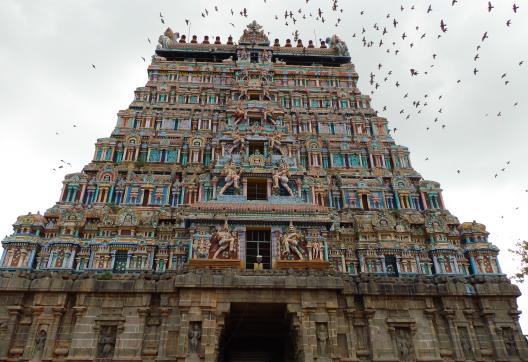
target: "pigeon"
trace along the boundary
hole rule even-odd
[[[443,21],[445,20],[441,20],[441,22],[440,26],[443,33],[447,32],[447,24]]]

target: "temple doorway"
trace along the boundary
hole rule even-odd
[[[286,312],[286,304],[245,303],[232,303],[229,315],[226,319],[226,323],[220,344],[220,362],[280,362],[293,361],[290,327],[290,322]]]
[[[257,256],[260,256],[261,269],[271,269],[271,228],[248,228],[246,231],[246,269],[258,269],[256,266],[257,261]]]

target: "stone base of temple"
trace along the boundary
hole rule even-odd
[[[290,270],[196,269],[180,274],[119,274],[109,276],[95,273],[73,274],[54,272],[0,274],[0,361],[210,361],[263,360],[305,362],[343,361],[528,361],[528,347],[518,322],[519,312],[515,303],[520,291],[507,278],[499,276],[475,277],[392,277],[368,275],[354,276],[323,270]]]
[[[330,265],[329,262],[318,260],[276,260],[273,267],[277,269],[315,269],[319,270],[328,269]]]
[[[238,259],[194,259],[189,261],[189,266],[192,268],[201,268],[220,269],[243,268],[243,261]]]

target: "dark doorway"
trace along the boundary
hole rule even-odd
[[[267,179],[261,178],[249,178],[247,181],[247,200],[267,200]]]
[[[147,206],[149,203],[150,192],[149,190],[145,190],[144,192],[142,206]]]
[[[285,304],[233,303],[227,320],[220,344],[220,362],[280,362],[293,361],[290,327],[290,323],[287,317]]]
[[[126,266],[128,258],[128,254],[127,250],[117,250],[115,254],[115,260],[113,268],[113,272],[116,273],[122,273],[126,271]]]
[[[259,229],[247,229],[246,234],[246,269],[254,269],[254,264],[257,260],[257,255],[261,255],[262,259],[263,269],[271,269],[271,230],[268,228],[261,228]]]
[[[397,261],[396,257],[394,256],[385,256],[385,260],[386,270],[388,276],[398,276]]]
[[[362,199],[363,209],[365,210],[369,210],[369,207],[368,196],[364,194],[362,195]]]
[[[261,154],[262,155],[264,155],[264,142],[262,141],[252,141],[250,142],[249,143],[249,154],[252,155],[257,153],[257,152]]]

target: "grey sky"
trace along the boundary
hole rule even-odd
[[[270,39],[279,38],[283,44],[296,28],[304,42],[336,33],[346,41],[360,77],[360,89],[370,94],[369,75],[372,71],[380,87],[373,96],[373,105],[397,130],[394,136],[397,143],[410,147],[413,165],[424,177],[442,183],[446,207],[462,221],[476,220],[486,224],[492,240],[502,250],[500,260],[504,273],[514,274],[518,263],[508,251],[518,239],[526,239],[527,233],[523,224],[528,218],[528,171],[526,167],[528,124],[524,116],[528,109],[528,93],[524,88],[528,80],[528,4],[523,2],[516,15],[512,9],[513,1],[495,0],[493,12],[487,13],[487,0],[461,0],[452,8],[451,0],[415,1],[372,0],[364,1],[339,0],[343,13],[331,11],[332,0],[288,0],[214,1],[92,0],[81,1],[61,0],[1,0],[0,5],[0,103],[2,107],[0,130],[3,202],[0,211],[0,235],[9,234],[16,216],[29,212],[44,211],[58,200],[64,174],[79,170],[91,160],[95,139],[108,136],[114,127],[117,111],[127,107],[132,99],[134,89],[145,84],[147,66],[160,34],[169,26],[181,33],[188,33],[184,19],[191,19],[191,35],[220,35],[224,42],[231,33],[236,41],[247,24],[255,18],[270,33]],[[298,23],[285,26],[284,10],[293,10]],[[528,287],[521,286],[525,294],[520,301],[521,310],[528,311]],[[439,40],[441,18],[447,23],[448,30]],[[324,12],[325,24],[315,20],[318,7]],[[528,329],[528,316],[522,315],[521,322],[526,333]],[[61,164],[60,159],[74,166],[52,171]],[[375,44],[371,47],[362,47],[362,36]],[[248,19],[237,15],[245,6],[248,12]],[[416,69],[420,75],[411,78],[410,68]],[[204,19],[200,14],[207,8],[210,15]],[[416,109],[411,103],[418,99],[421,105]],[[473,60],[480,43],[479,60]],[[396,29],[391,25],[394,17],[399,23]],[[482,42],[481,37],[486,30],[489,38]],[[299,8],[306,14],[306,20],[297,12]],[[167,24],[160,23],[160,10]],[[343,20],[335,27],[337,16]],[[511,27],[505,26],[508,19],[512,20]],[[382,37],[384,26],[389,33]],[[393,74],[384,82],[389,70]],[[409,36],[402,42],[404,31]],[[430,3],[433,11],[426,13]],[[383,37],[384,46],[378,46]]]

